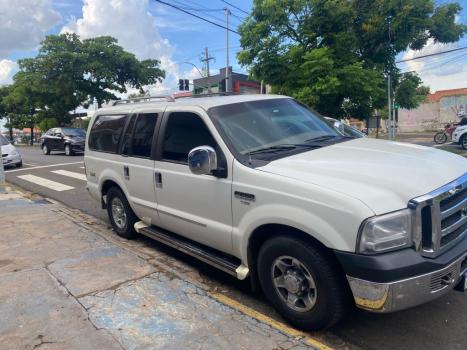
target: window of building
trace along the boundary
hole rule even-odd
[[[117,153],[120,139],[125,123],[127,116],[125,115],[99,115],[96,119],[92,127],[89,138],[89,148],[92,150],[111,153]]]
[[[149,113],[145,114],[139,114],[134,129],[132,141],[132,155],[138,157],[149,158],[151,154],[152,145],[154,136],[154,133],[158,115],[155,113]]]
[[[216,143],[207,127],[200,117],[193,113],[185,112],[176,112],[170,114],[168,122],[165,130],[163,148],[163,152],[162,159],[177,162],[187,163],[188,154],[193,148],[206,145],[216,148]]]

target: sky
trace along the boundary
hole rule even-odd
[[[110,35],[116,37],[125,49],[135,54],[139,59],[158,58],[167,74],[166,81],[151,89],[151,93],[176,91],[178,78],[192,79],[201,76],[193,64],[201,70],[204,66],[200,60],[206,46],[214,59],[211,63],[212,73],[226,65],[226,30],[190,16],[175,9],[152,0],[0,0],[0,85],[11,83],[11,78],[17,70],[17,59],[35,56],[41,40],[48,34],[56,34],[66,32],[75,32],[84,38],[102,35]],[[426,85],[430,86],[432,92],[444,89],[467,87],[467,50],[399,64],[402,71],[417,71]],[[234,30],[250,10],[252,5],[252,0],[228,0],[232,7],[221,0],[163,0],[174,5],[183,7],[194,13],[225,26],[225,17],[223,9],[228,6],[233,14],[229,18],[230,25]],[[467,36],[459,42],[447,45],[438,45],[430,42],[425,49],[415,52],[409,50],[399,55],[398,60],[411,58],[424,54],[433,53],[459,47],[467,46]],[[229,60],[235,72],[246,72],[246,68],[239,66],[235,54],[240,50],[239,36],[234,33],[229,33]],[[467,24],[467,0],[460,0],[459,2],[464,9],[457,21]],[[438,4],[448,0],[437,0]]]

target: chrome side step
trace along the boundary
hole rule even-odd
[[[215,250],[180,236],[153,226],[148,225],[141,221],[137,222],[134,227],[137,232],[157,241],[174,248],[198,259],[231,275],[236,277],[241,280],[246,279],[250,270],[237,259],[229,257]]]

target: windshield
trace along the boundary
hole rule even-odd
[[[65,136],[76,137],[85,137],[86,135],[86,133],[84,129],[74,128],[62,128],[62,131]]]
[[[242,155],[246,155],[256,151],[280,146],[295,145],[304,145],[319,139],[323,140],[341,137],[339,133],[316,114],[292,99],[281,98],[256,101],[227,105],[211,108],[210,112],[224,134],[238,153]]]
[[[9,144],[9,142],[7,138],[2,135],[0,135],[0,146],[5,146]]]
[[[343,126],[343,131],[346,136],[349,136],[357,138],[365,137],[365,134],[364,134],[358,130],[346,124],[342,124]]]

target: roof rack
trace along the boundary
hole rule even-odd
[[[216,93],[206,93],[193,95],[190,97],[195,98],[209,97],[218,96],[225,96],[240,95],[240,93],[238,92],[218,92]]]
[[[154,96],[145,96],[126,99],[114,101],[112,105],[114,106],[122,104],[136,103],[147,102],[151,102],[154,100],[159,100],[164,99],[169,102],[174,102],[175,100],[173,96],[171,95],[158,95]]]

